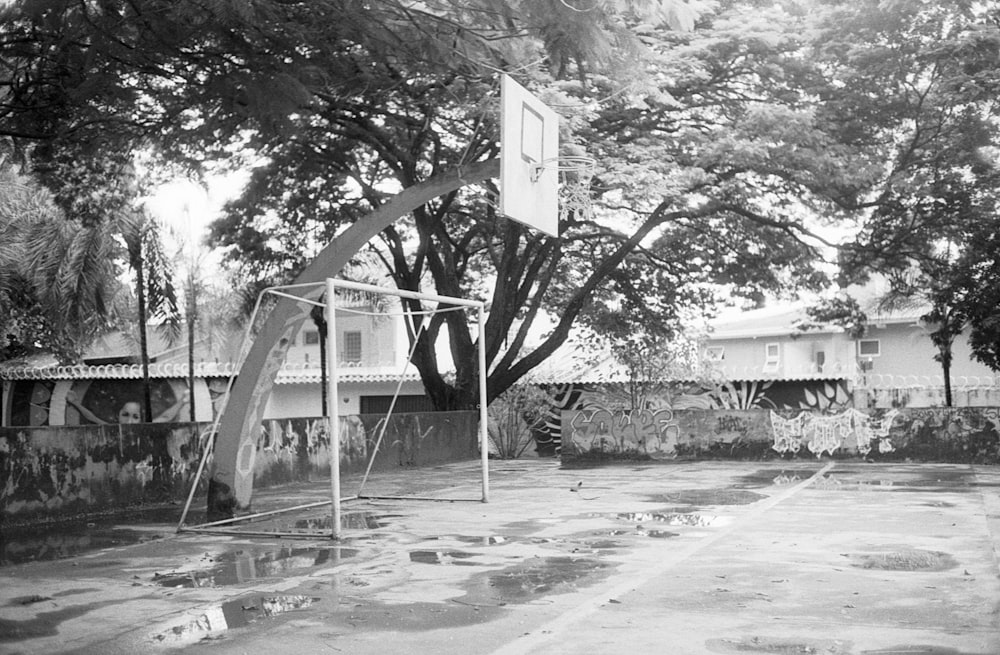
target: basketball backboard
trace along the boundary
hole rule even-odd
[[[559,236],[558,173],[554,166],[540,167],[544,162],[556,162],[558,157],[559,139],[559,116],[539,99],[507,75],[501,77],[501,139],[500,212],[507,217],[554,236]]]

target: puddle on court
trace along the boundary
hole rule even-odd
[[[468,593],[455,601],[468,604],[501,605],[511,603],[527,603],[538,600],[550,595],[570,592],[593,584],[607,577],[613,568],[612,564],[595,559],[561,556],[557,557],[536,557],[500,570],[475,575],[470,581]]]
[[[764,495],[743,489],[719,488],[721,489],[687,490],[647,496],[650,502],[670,504],[704,506],[733,505],[749,505],[767,497]]]
[[[392,523],[392,519],[401,518],[401,514],[380,514],[364,511],[362,512],[349,512],[341,514],[341,525],[342,529],[366,530],[373,530],[386,527]],[[311,531],[330,531],[332,524],[332,516],[326,516],[301,519],[285,527],[289,532],[300,531],[304,532]]]
[[[694,513],[668,513],[646,512],[634,512],[630,513],[618,513],[615,518],[632,522],[655,522],[673,526],[708,527],[718,522],[718,517]]]
[[[0,556],[0,565],[13,565],[36,561],[51,561],[75,557],[92,551],[143,543],[160,539],[163,535],[150,531],[96,526],[92,524],[59,524],[39,530],[18,530],[7,532],[2,541],[2,556]]]
[[[672,532],[659,530],[645,530],[641,529],[641,526],[637,526],[640,528],[639,532],[644,535],[651,538],[669,538],[679,536],[679,533]]]
[[[813,639],[801,640],[756,636],[739,639],[728,639],[720,638],[706,640],[706,648],[714,653],[726,654],[735,653],[752,653],[772,655],[811,655],[815,654],[834,655],[848,655],[853,652],[850,643],[838,640],[817,640]]]
[[[901,476],[894,477],[869,475],[854,475],[838,471],[836,474],[830,474],[819,477],[810,488],[815,490],[832,491],[881,491],[904,492],[926,492],[938,490],[943,490],[951,492],[967,492],[976,489],[976,484],[968,480],[961,480],[931,477],[921,478]]]
[[[153,640],[167,644],[189,644],[196,641],[220,636],[228,630],[239,628],[288,612],[307,608],[320,599],[301,595],[278,596],[266,595],[252,595],[207,608],[199,615],[166,631],[153,635]]]
[[[409,552],[409,557],[411,562],[427,564],[467,566],[480,566],[484,564],[477,562],[467,561],[477,556],[474,554],[461,551],[440,551],[418,550]]]
[[[977,655],[964,651],[960,651],[954,648],[929,645],[900,645],[884,649],[860,651],[861,655]]]
[[[609,536],[629,536],[638,534],[636,530],[614,529],[606,532],[596,533],[594,534],[602,535],[606,534]]]
[[[876,569],[890,571],[944,571],[957,567],[958,563],[950,554],[934,551],[929,551],[918,549],[904,549],[897,551],[874,553],[862,553],[847,555],[852,561],[852,567],[867,569]]]
[[[820,468],[814,468],[802,467],[798,468],[773,468],[761,469],[749,474],[743,475],[736,478],[738,488],[758,488],[796,484],[813,476]]]
[[[155,573],[152,581],[161,586],[175,588],[216,587],[230,586],[264,578],[275,577],[320,566],[336,566],[341,560],[357,556],[358,550],[333,546],[332,548],[282,548],[274,551],[258,552],[240,550],[219,555],[213,558],[205,558],[211,566],[195,570],[172,572],[163,574]]]
[[[972,471],[962,468],[941,468],[895,467],[888,469],[876,466],[869,467],[845,466],[837,466],[835,471],[816,480],[811,488],[820,490],[861,491],[926,492],[940,490],[955,492],[967,492],[975,490],[981,486]]]
[[[55,593],[51,596],[34,595],[11,598],[7,603],[8,606],[26,606],[48,601],[53,601],[57,598],[61,598],[76,595],[96,592],[101,590],[97,588],[79,588],[60,591]]]
[[[462,543],[473,545],[481,545],[486,546],[501,545],[510,543],[515,540],[506,537],[494,535],[488,536],[455,536],[451,538]]]
[[[532,534],[545,525],[542,521],[535,519],[528,519],[526,520],[516,521],[504,524],[502,527],[508,532],[528,534]]]
[[[128,601],[120,600],[99,602],[86,605],[73,605],[66,607],[60,607],[51,611],[41,611],[32,618],[24,620],[15,620],[0,618],[0,643],[14,643],[36,638],[54,636],[59,634],[59,627],[63,622],[78,618],[99,609]]]
[[[128,510],[102,513],[65,520],[36,523],[5,523],[0,541],[0,566],[14,565],[37,561],[51,561],[76,557],[87,553],[110,548],[128,546],[159,540],[165,535],[174,534],[182,510],[180,506],[172,506],[133,508]],[[201,514],[191,513],[192,519],[202,520]]]

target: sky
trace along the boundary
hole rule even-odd
[[[226,175],[210,176],[204,185],[189,179],[179,178],[162,185],[147,198],[145,203],[150,212],[172,231],[174,235],[167,241],[181,256],[182,262],[188,262],[193,258],[200,262],[206,273],[220,270],[221,254],[210,252],[204,242],[208,234],[208,225],[219,216],[225,203],[237,197],[249,178],[249,173],[240,171]]]

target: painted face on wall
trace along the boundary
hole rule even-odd
[[[117,422],[120,424],[134,424],[142,422],[141,410],[138,402],[129,401],[125,403],[119,410],[117,416]]]

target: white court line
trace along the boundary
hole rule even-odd
[[[762,501],[724,529],[696,541],[655,565],[644,569],[612,587],[590,594],[589,599],[565,611],[550,621],[535,628],[531,633],[521,636],[493,651],[492,655],[521,655],[529,653],[558,638],[560,634],[592,614],[607,603],[607,598],[618,598],[640,587],[723,538],[742,528],[745,523],[758,517],[805,488],[834,467],[835,462],[831,461],[812,476],[804,481]]]

